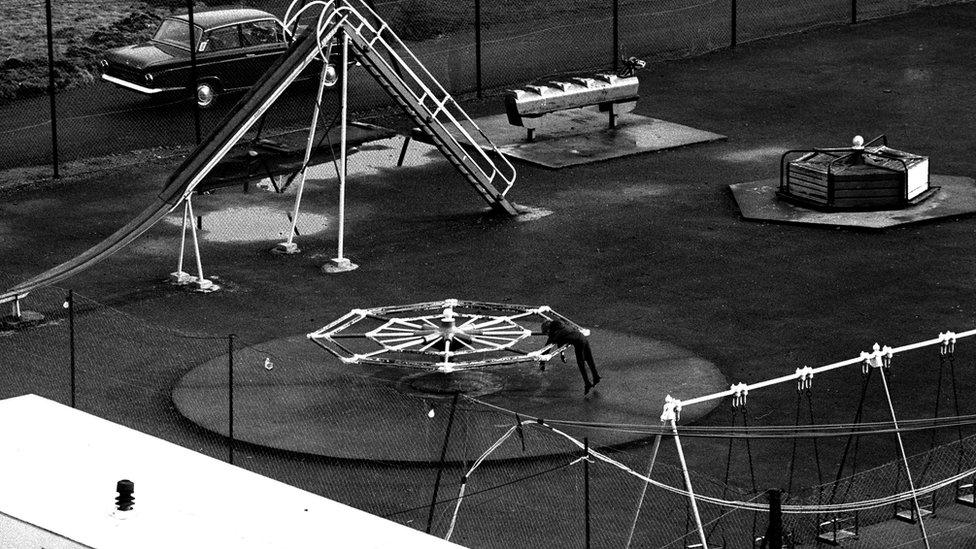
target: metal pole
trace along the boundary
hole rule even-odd
[[[629,548],[632,542],[636,530],[636,526],[648,486],[648,482],[645,482],[642,488],[635,512],[634,519],[627,538],[625,548]],[[662,435],[658,434],[655,439],[652,455],[648,465],[647,472],[645,476],[649,478],[652,472],[660,446]]]
[[[780,490],[775,489],[771,489],[767,491],[769,503],[769,519],[765,542],[763,546],[772,549],[780,549],[783,547],[782,534],[782,518],[781,495]]]
[[[584,437],[584,454],[583,458],[584,470],[584,494],[585,516],[585,548],[590,549],[591,534],[590,515],[589,473],[589,449],[588,438]]]
[[[695,519],[697,529],[701,543],[702,549],[708,549],[708,545],[701,518],[693,490],[689,472],[680,441],[676,425],[676,419],[672,418],[670,422],[673,435],[676,446],[689,499],[691,508]]]
[[[234,462],[235,438],[234,433],[234,346],[235,334],[228,335],[228,410],[229,414],[228,421],[228,434],[229,440],[228,453],[228,461],[232,466]]]
[[[202,267],[202,262],[200,254],[197,233],[197,225],[191,222],[190,226],[195,256],[198,277],[197,281],[202,287],[205,279]],[[186,204],[189,211],[189,215],[192,219],[193,215],[191,196],[193,195],[188,195],[186,199]],[[202,224],[202,220],[198,218],[198,223]]]
[[[730,49],[735,49],[737,42],[737,0],[731,0],[730,27]]]
[[[474,0],[475,18],[475,41],[476,73],[476,91],[478,100],[483,98],[482,73],[482,38],[481,31],[482,27],[481,20],[481,0]]]
[[[930,549],[930,544],[927,535],[914,483],[897,421],[885,374],[885,367],[879,368],[884,389],[897,440],[905,469],[906,476],[908,481],[912,497],[914,507],[921,533],[926,549]]]
[[[791,374],[751,384],[744,384],[743,389],[751,393],[762,388],[788,382],[794,382],[804,375],[801,371]],[[865,362],[863,356],[809,369],[808,375],[818,375],[825,372],[852,365],[860,365]],[[734,395],[736,391],[731,389],[726,390],[712,394],[681,401],[680,406],[684,408],[706,402]],[[930,346],[942,344],[944,340],[940,337],[893,348],[889,351],[894,355],[904,352]],[[976,329],[955,333],[955,340],[976,336]]]
[[[342,53],[342,65],[343,63],[341,94],[341,116],[340,139],[340,158],[339,181],[340,185],[339,194],[339,212],[338,245],[337,259],[342,260],[344,256],[344,210],[347,163],[347,142],[348,102],[348,54],[349,38],[347,33],[343,32]]]
[[[194,5],[194,0],[187,0],[188,17],[190,52],[190,60],[191,64],[189,89],[191,93],[192,107],[193,111],[195,135],[195,143],[199,145],[201,141],[201,129],[200,110],[197,98],[196,88],[197,80],[197,44],[195,40]]]
[[[286,242],[286,249],[291,247],[293,243],[293,238],[296,232],[300,206],[309,163],[315,139],[315,134],[321,109],[321,105],[325,87],[328,63],[326,61],[323,66],[319,84],[307,143],[300,175],[299,184],[293,209],[291,229]]]
[[[612,0],[612,38],[613,58],[612,67],[614,72],[618,71],[620,57],[619,48],[619,0]]]
[[[857,0],[851,0],[851,24],[855,24],[858,22],[857,15]]]
[[[427,521],[426,532],[428,535],[431,531],[435,505],[438,497],[439,487],[445,463],[449,440],[452,429],[459,392],[455,392],[453,398],[446,431],[442,448],[433,492]]]
[[[72,408],[76,408],[76,353],[74,315],[74,303],[73,290],[69,290],[67,299],[69,326],[70,371],[70,403]]]
[[[48,91],[50,104],[51,126],[52,152],[53,179],[60,178],[57,131],[57,114],[55,94],[54,60],[53,37],[53,21],[51,0],[46,0],[45,4],[46,14],[47,45],[48,61]]]
[[[179,255],[176,272],[178,276],[183,270],[183,265],[185,250],[187,227],[190,205],[189,200],[184,202],[184,209],[182,221],[182,226],[181,241],[179,251]]]

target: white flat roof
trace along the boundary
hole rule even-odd
[[[28,395],[0,401],[0,513],[96,549],[208,548],[225,547],[236,549],[318,547],[369,548],[447,548],[460,546],[206,456],[35,395]],[[117,480],[128,479],[135,483],[135,507],[123,521],[113,516]],[[0,530],[0,548],[12,541]]]

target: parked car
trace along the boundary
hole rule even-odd
[[[289,36],[281,21],[269,13],[254,9],[222,9],[198,13],[194,17],[194,34],[191,40],[188,15],[175,15],[164,19],[148,43],[117,48],[108,51],[101,61],[102,79],[120,87],[151,96],[166,95],[188,91],[191,80],[191,42],[196,50],[196,84],[195,97],[199,106],[205,108],[213,105],[219,93],[250,88],[287,49]],[[308,72],[317,74],[322,65],[316,63]]]

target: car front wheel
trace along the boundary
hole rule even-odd
[[[211,82],[201,82],[197,84],[196,93],[196,99],[197,103],[200,108],[209,108],[215,103],[218,90],[215,84]]]

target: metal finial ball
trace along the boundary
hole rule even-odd
[[[858,135],[854,136],[854,137],[852,141],[853,145],[853,148],[858,149],[859,149],[863,148],[864,144],[864,140],[862,136]]]

